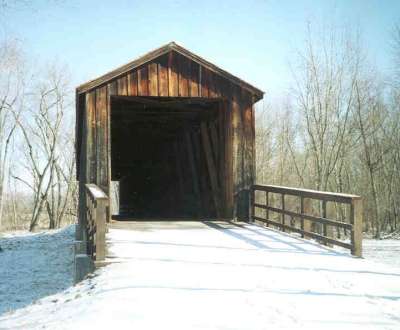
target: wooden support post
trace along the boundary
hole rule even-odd
[[[223,212],[223,217],[227,219],[229,215],[227,210],[226,185],[225,173],[226,169],[225,154],[226,150],[225,141],[225,112],[224,114],[225,109],[223,105],[223,102],[219,102],[218,106],[219,120],[218,127],[219,125],[219,158],[218,169],[219,175],[220,189],[222,205],[221,207]]]
[[[350,221],[352,225],[351,238],[351,243],[352,247],[351,252],[354,256],[362,257],[362,217],[363,212],[362,199],[353,199],[351,203],[350,217]]]
[[[324,199],[322,202],[322,216],[323,218],[327,218],[327,203]],[[323,232],[323,236],[327,237],[328,236],[328,232],[327,225],[328,224],[324,223],[322,225]],[[324,244],[327,245],[326,241]]]
[[[204,152],[206,157],[206,161],[208,169],[210,180],[213,198],[218,219],[221,217],[219,197],[218,181],[217,177],[217,173],[215,165],[212,154],[209,136],[208,133],[207,126],[205,122],[201,122],[201,133],[203,145]]]
[[[329,224],[324,223],[323,226],[323,235],[326,237],[333,237],[333,227],[328,225]],[[328,219],[327,212],[327,201],[324,200],[322,203],[322,217],[326,219],[327,217]],[[329,243],[325,243],[325,245],[332,247],[333,245]]]
[[[209,128],[212,145],[213,154],[214,158],[215,165],[217,165],[219,163],[219,153],[218,136],[215,124],[214,122],[210,122],[209,124]],[[218,168],[217,166],[215,167]]]
[[[301,220],[300,227],[301,225],[301,230],[304,231],[304,198],[302,195],[300,198],[300,206],[301,212],[300,210],[301,215],[300,222]],[[304,233],[302,233],[301,236],[303,238],[305,237]]]
[[[301,215],[302,213],[301,222],[301,229],[307,232],[311,232],[311,221],[304,219],[304,216],[302,215],[310,215],[311,211],[310,199],[302,197],[301,195]],[[303,234],[302,233],[302,237],[306,238],[308,237]]]
[[[323,218],[327,218],[327,203],[324,199],[322,202],[322,216]],[[327,226],[324,222],[323,227],[323,234],[326,238],[327,234]]]
[[[269,208],[268,210],[269,204],[269,193],[267,190],[266,195],[266,206],[267,208],[265,209],[266,215],[266,219],[269,220]],[[269,226],[268,222],[267,222],[264,224],[268,227]]]
[[[250,190],[250,217],[249,222],[254,222],[255,210],[255,191],[252,186]]]
[[[186,129],[184,133],[189,161],[190,166],[191,170],[193,187],[193,191],[195,195],[196,203],[197,210],[196,211],[199,218],[200,216],[201,209],[200,200],[200,194],[198,177],[194,157],[192,143],[191,139],[190,134]]]
[[[203,175],[199,175],[200,191],[200,199],[202,210],[201,214],[203,215],[201,216],[208,216],[210,212],[209,209],[209,200],[207,190],[208,190],[206,181],[206,177]],[[200,138],[199,134],[194,132],[192,135],[192,139],[194,143],[194,153],[195,159],[199,169],[199,173],[202,173],[203,160],[201,152],[201,147]]]
[[[281,200],[282,210],[285,211],[285,194],[281,194]],[[285,224],[285,215],[283,212],[281,215],[281,221],[282,225],[286,225]],[[285,228],[282,226],[282,231],[285,232]]]
[[[106,232],[107,212],[106,207],[107,209],[107,200],[103,199],[100,199],[95,202],[96,204],[95,214],[96,228],[95,239],[96,239],[95,243],[96,249],[96,261],[101,261],[105,260],[106,250]]]

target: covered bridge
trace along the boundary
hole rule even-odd
[[[255,149],[254,103],[263,98],[263,92],[175,43],[172,42],[79,87],[76,91],[76,140],[77,172],[80,185],[80,205],[85,204],[84,189],[86,183],[95,183],[109,196],[111,180],[119,182],[119,214],[131,218],[249,218],[249,189],[254,182],[255,164]]]
[[[172,42],[96,79],[79,86],[76,91],[76,141],[77,175],[79,182],[79,224],[77,237],[93,260],[100,261],[106,258],[105,238],[107,226],[118,225],[111,222],[110,201],[112,181],[118,181],[119,208],[117,216],[125,220],[146,220],[201,219],[256,221],[286,231],[295,232],[306,238],[313,238],[322,243],[338,245],[350,249],[354,255],[361,256],[362,224],[362,202],[359,196],[268,185],[255,185],[255,133],[254,104],[264,96],[262,91]],[[122,225],[130,226],[128,221]]]

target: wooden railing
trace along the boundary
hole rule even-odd
[[[108,197],[96,184],[86,184],[86,217],[87,249],[88,254],[95,262],[104,260],[106,252],[106,241],[105,243],[107,215]]]
[[[346,194],[326,192],[269,185],[253,185],[251,195],[251,219],[263,222],[268,226],[274,226],[284,231],[289,231],[299,233],[303,237],[316,239],[318,241],[327,245],[335,245],[350,249],[353,255],[361,257],[362,253],[362,200],[360,196]],[[328,203],[344,206],[348,205],[349,211],[344,213],[348,219],[337,220],[328,217]],[[339,230],[343,230],[344,234],[350,233],[350,243],[342,240],[338,239]],[[287,196],[293,196],[290,207],[287,206]],[[276,205],[271,205],[272,199],[279,200],[279,207]],[[318,207],[312,207],[312,204],[317,202]],[[264,217],[260,216],[259,213],[263,213]],[[335,227],[336,235],[333,233]]]

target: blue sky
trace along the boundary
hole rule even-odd
[[[400,1],[379,0],[313,0],[288,0],[208,1],[121,1],[35,0],[31,4],[12,8],[0,14],[0,34],[19,38],[27,54],[32,54],[34,58],[45,61],[57,59],[67,64],[71,72],[73,85],[77,85],[104,73],[172,40],[176,41],[197,54],[264,90],[271,99],[282,96],[290,84],[291,77],[288,65],[295,55],[295,50],[303,46],[307,21],[321,23],[330,22],[339,25],[345,25],[360,29],[366,49],[372,61],[384,72],[390,67],[390,34],[395,23],[400,23]]]

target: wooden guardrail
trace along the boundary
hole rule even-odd
[[[87,225],[86,229],[87,235],[87,244],[88,254],[95,262],[104,260],[106,252],[106,241],[105,243],[106,229],[107,215],[108,197],[96,184],[86,184],[86,215]]]
[[[270,185],[253,185],[251,195],[251,219],[263,222],[268,226],[272,225],[284,231],[289,231],[299,233],[303,237],[308,237],[329,245],[335,245],[350,249],[353,255],[362,257],[362,200],[360,196],[347,194],[335,193]],[[349,216],[346,222],[328,218],[327,213],[327,202],[346,204],[350,206]],[[333,228],[343,229],[350,232],[350,243],[332,237]],[[295,204],[295,210],[289,210],[286,205],[286,196],[295,196],[298,200]],[[318,212],[320,215],[316,216],[313,211],[311,205],[311,200],[317,200],[319,203]],[[274,199],[278,196],[280,207],[272,206],[271,201],[272,194],[278,194]],[[312,232],[312,223],[321,224],[322,228],[321,233]],[[265,194],[264,199],[265,203],[260,203],[256,197],[256,192],[263,192]],[[265,211],[265,218],[257,215],[256,209],[260,209]],[[278,215],[279,220],[272,220],[270,216],[271,213]],[[287,217],[290,217],[290,221],[287,221]]]

